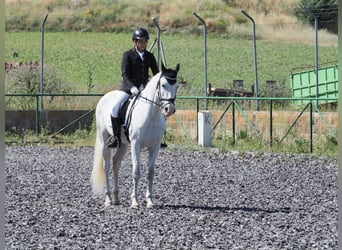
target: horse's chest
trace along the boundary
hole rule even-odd
[[[161,118],[160,120],[155,120],[151,119],[150,121],[140,123],[142,124],[131,124],[136,128],[131,130],[131,136],[134,137],[138,137],[142,139],[145,138],[149,139],[154,138],[158,140],[163,136],[165,129],[165,118]]]

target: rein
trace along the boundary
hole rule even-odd
[[[143,96],[140,95],[140,94],[135,98],[137,99],[139,97],[145,100],[146,101],[151,103],[157,106],[162,107],[162,105],[161,104],[147,98]]]
[[[138,96],[141,98],[148,102],[149,102],[157,106],[162,107],[163,107],[163,105],[147,98],[143,96]],[[160,98],[161,101],[168,101],[172,103],[174,103],[174,102],[176,98],[167,98],[169,99],[164,98]]]
[[[174,103],[174,102],[176,98],[161,98],[160,89],[160,83],[161,75],[159,79],[158,78],[157,88],[159,88],[158,95],[160,102],[165,101],[169,102]],[[162,107],[164,106],[160,103],[158,103],[145,97],[140,95],[140,92],[139,95],[135,98],[137,99],[139,97],[145,100],[146,101],[151,103],[157,106]],[[165,78],[176,82],[177,79],[175,78],[169,78],[164,76]]]
[[[139,94],[134,97],[132,101],[134,101],[133,102],[129,111],[128,117],[126,125],[126,128],[129,128],[131,122],[131,118],[135,103],[139,97],[140,98],[141,98],[148,102],[153,104],[161,108],[163,107],[163,105],[152,100],[147,98],[148,97],[141,96],[141,92],[139,92]],[[176,98],[161,98],[160,89],[160,83],[161,75],[157,83],[157,88],[159,88],[158,95],[160,101],[168,101],[172,103],[174,103],[174,102]],[[176,82],[177,79],[175,78],[167,78],[166,76],[166,79],[169,79],[175,82]]]

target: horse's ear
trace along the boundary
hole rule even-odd
[[[165,68],[164,62],[161,63],[162,67],[162,72],[166,71],[166,66]]]
[[[175,71],[178,72],[180,67],[180,66],[179,62],[176,66]]]

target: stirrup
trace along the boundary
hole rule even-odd
[[[114,136],[110,136],[107,140],[105,144],[106,144],[106,146],[110,148],[114,148],[118,146],[118,138]]]

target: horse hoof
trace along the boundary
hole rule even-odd
[[[154,204],[152,203],[147,203],[147,207],[148,209],[152,209],[154,206]]]
[[[105,208],[109,207],[112,203],[112,202],[108,195],[106,195],[105,203],[104,204]]]
[[[140,208],[139,207],[138,203],[132,203],[131,208],[136,209]]]
[[[104,204],[105,208],[108,208],[111,204],[110,200],[108,203],[107,200]]]

